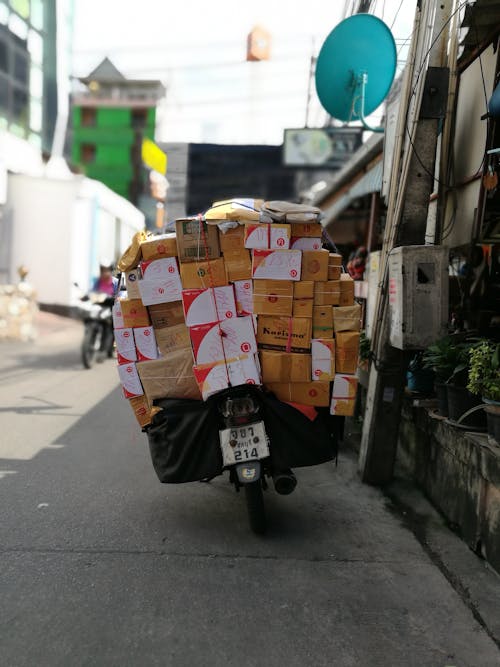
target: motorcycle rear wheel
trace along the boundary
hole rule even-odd
[[[248,516],[251,529],[255,534],[261,535],[265,533],[267,528],[267,523],[263,496],[262,481],[258,480],[244,485]]]
[[[81,347],[81,356],[83,365],[86,369],[90,369],[95,364],[98,348],[101,346],[96,344],[99,332],[99,327],[95,325],[86,325],[85,328],[84,336]]]

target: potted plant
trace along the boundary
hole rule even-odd
[[[460,365],[462,360],[462,353],[458,343],[452,336],[446,336],[427,348],[423,355],[423,367],[433,371],[435,375],[434,380],[434,384],[438,401],[438,406],[439,414],[446,417],[448,416],[448,404],[447,383],[453,376]]]
[[[435,373],[433,369],[425,365],[423,360],[424,352],[418,351],[409,363],[408,369],[406,377],[407,381],[407,389],[411,392],[423,395],[428,395],[432,394],[434,386]]]
[[[471,349],[469,353],[470,359],[470,364],[467,387],[471,393],[482,398],[483,403],[486,404],[485,410],[487,418],[488,432],[489,438],[500,446],[500,343],[494,343],[485,339]]]

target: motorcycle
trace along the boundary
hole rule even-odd
[[[84,335],[81,347],[81,357],[83,365],[86,369],[90,369],[94,365],[95,361],[103,361],[105,357],[112,358],[114,350],[114,338],[112,322],[112,309],[114,301],[114,297],[106,294],[92,293],[82,297],[79,312],[84,324]]]
[[[194,481],[207,483],[226,472],[237,492],[244,491],[249,522],[252,531],[257,534],[265,534],[267,526],[264,498],[264,492],[269,490],[267,479],[271,479],[276,492],[281,495],[290,495],[297,487],[297,479],[291,468],[321,464],[336,458],[338,436],[335,419],[326,412],[316,411],[316,417],[312,420],[294,407],[280,401],[271,393],[253,385],[243,385],[224,390],[210,397],[206,402],[186,399],[161,399],[155,402],[159,410],[153,417],[151,425],[143,430],[147,433],[153,466],[162,483],[180,483]]]

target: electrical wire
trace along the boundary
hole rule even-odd
[[[392,32],[392,29],[396,21],[403,4],[404,0],[401,0],[395,15],[391,24],[390,29]]]

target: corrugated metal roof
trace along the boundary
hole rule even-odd
[[[383,162],[379,161],[360,179],[331,206],[324,211],[324,218],[322,221],[323,225],[326,226],[335,220],[336,217],[351,204],[354,200],[371,193],[375,192],[379,192],[382,186],[382,180]]]
[[[500,32],[500,2],[497,0],[476,0],[466,6],[461,26],[462,29],[468,29],[461,41],[461,45],[463,50],[459,58],[459,63],[469,57],[471,53],[475,51],[484,40]]]

